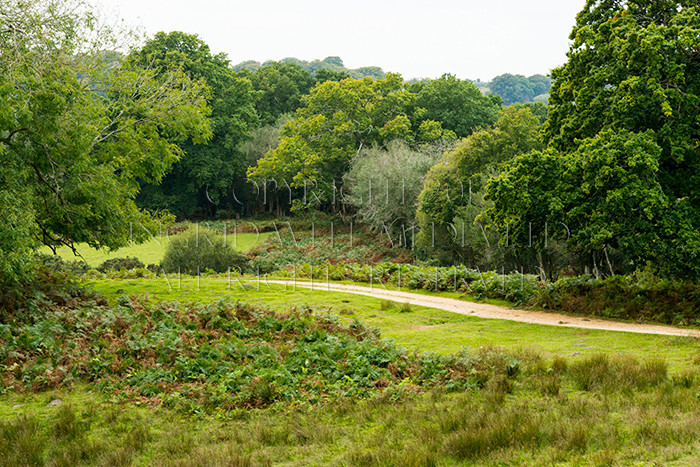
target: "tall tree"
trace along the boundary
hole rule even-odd
[[[452,264],[460,262],[474,266],[491,266],[483,261],[487,254],[487,245],[494,240],[487,237],[484,227],[477,222],[477,217],[489,206],[483,200],[486,181],[500,171],[503,164],[515,157],[541,147],[538,134],[540,123],[528,108],[511,106],[504,109],[502,115],[492,127],[479,130],[457,143],[454,149],[445,153],[440,162],[431,169],[426,178],[426,182],[418,200],[417,218],[421,229],[416,241],[420,255],[426,258],[436,258],[440,263]]]
[[[32,267],[27,255],[41,243],[53,247],[84,242],[95,248],[117,248],[147,235],[138,225],[152,226],[151,215],[137,208],[133,200],[139,189],[138,179],[158,180],[183,153],[173,140],[185,137],[204,142],[210,136],[204,87],[176,70],[158,74],[151,69],[120,61],[118,54],[103,52],[117,45],[108,31],[97,29],[95,19],[85,3],[69,0],[49,0],[42,2],[0,0],[0,208],[5,222],[0,225],[0,283],[6,285],[28,277]]]
[[[442,127],[453,132],[459,137],[466,137],[478,128],[485,128],[491,125],[497,120],[500,111],[502,100],[496,96],[485,96],[470,81],[460,80],[451,74],[446,74],[438,79],[418,82],[408,87],[416,96],[412,106],[413,121],[416,126],[420,125],[424,120],[441,121]]]
[[[261,93],[256,104],[256,108],[260,116],[261,125],[273,125],[282,115],[294,112],[301,105],[302,97],[307,94],[315,83],[310,73],[293,63],[274,62],[261,68],[254,73],[242,71],[241,75],[246,76],[250,79],[255,90]]]
[[[612,272],[643,267],[647,262],[660,272],[675,276],[700,277],[700,120],[700,17],[697,2],[664,0],[589,0],[577,19],[567,63],[553,72],[554,84],[551,90],[549,114],[544,133],[550,148],[549,152],[516,161],[509,172],[493,182],[494,211],[502,229],[509,216],[539,218],[540,222],[565,222],[572,230],[570,247],[581,254],[581,260],[585,265]],[[540,181],[532,178],[515,188],[511,185],[525,166],[528,171],[562,175],[559,180]],[[549,199],[550,213],[528,201],[514,211],[513,200]],[[617,263],[609,258],[611,250],[623,258]],[[605,268],[599,267],[603,257]]]
[[[410,122],[404,114],[404,110],[412,95],[403,89],[403,81],[399,75],[390,74],[386,79],[374,81],[368,77],[362,80],[348,79],[339,82],[329,81],[319,84],[305,99],[305,106],[298,110],[295,117],[285,124],[279,146],[270,152],[248,171],[249,177],[258,180],[274,179],[278,185],[299,188],[311,183],[315,186],[321,186],[322,201],[326,202],[334,197],[332,190],[334,182],[339,182],[349,166],[350,161],[360,149],[408,134],[411,130]]]
[[[209,90],[210,120],[212,131],[212,138],[205,144],[189,139],[176,141],[186,154],[177,162],[159,185],[144,184],[139,201],[145,207],[170,210],[179,215],[189,215],[199,212],[209,216],[214,215],[219,207],[233,206],[232,190],[234,185],[241,185],[245,182],[246,158],[239,146],[259,124],[255,105],[258,95],[248,78],[238,76],[230,69],[228,60],[224,54],[213,55],[207,45],[196,36],[178,32],[165,33],[160,32],[141,49],[132,52],[128,60],[138,66],[151,66],[161,74],[180,69]]]

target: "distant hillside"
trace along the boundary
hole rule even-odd
[[[386,73],[379,67],[374,66],[362,67],[355,69],[349,69],[345,67],[341,58],[336,56],[331,56],[321,60],[306,61],[291,57],[283,59],[279,62],[296,64],[313,75],[319,70],[326,69],[335,72],[347,73],[350,77],[359,79],[364,77],[381,78],[385,77]],[[251,61],[245,61],[233,66],[234,71],[240,71],[244,69],[255,71],[264,66],[274,63],[274,61],[267,61],[263,63],[250,60]]]

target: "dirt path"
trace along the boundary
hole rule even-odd
[[[490,319],[500,319],[535,324],[615,331],[678,336],[688,336],[700,338],[700,330],[678,328],[670,326],[629,323],[571,316],[555,313],[521,310],[482,303],[476,303],[455,299],[394,290],[388,290],[381,287],[370,287],[321,282],[307,282],[275,280],[270,280],[266,282],[318,290],[351,293],[400,302],[418,306],[430,307],[465,315]]]

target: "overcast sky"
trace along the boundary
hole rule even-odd
[[[246,60],[264,61],[295,57],[305,60],[322,59],[328,56],[340,56],[347,67],[380,66],[386,71],[400,72],[406,79],[438,76],[451,72],[461,78],[488,80],[502,73],[530,75],[539,73],[548,74],[551,69],[565,62],[569,34],[574,24],[576,13],[583,8],[586,0],[400,0],[360,0],[337,2],[314,0],[253,0],[241,1],[197,0],[97,0],[106,14],[120,16],[130,25],[142,27],[149,35],[177,30],[196,34],[209,45],[214,53],[225,52],[233,64]]]

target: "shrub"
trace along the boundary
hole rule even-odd
[[[225,237],[206,230],[191,230],[181,236],[173,238],[166,251],[162,264],[163,269],[167,272],[180,272],[188,274],[197,274],[208,269],[218,272],[226,272],[229,268],[243,272],[247,265],[247,257],[233,250],[228,244]]]
[[[114,258],[104,261],[97,269],[102,272],[105,272],[109,270],[114,270],[118,271],[123,268],[127,270],[131,270],[145,267],[143,263],[137,258],[128,256],[126,257]]]
[[[36,258],[40,266],[54,272],[75,274],[79,275],[85,273],[91,269],[87,263],[81,260],[71,261],[67,261],[57,255],[37,253]]]

